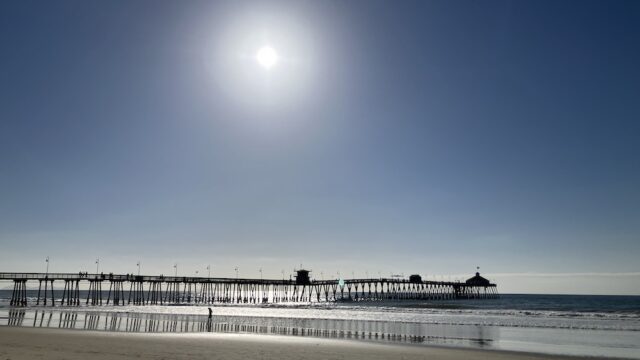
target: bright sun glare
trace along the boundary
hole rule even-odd
[[[276,51],[272,47],[268,46],[264,46],[258,50],[256,55],[256,59],[260,65],[267,69],[269,69],[275,65],[278,61],[278,55]]]

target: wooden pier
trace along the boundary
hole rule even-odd
[[[389,278],[380,278],[321,280],[310,280],[307,271],[300,270],[295,280],[162,276],[75,273],[0,273],[0,281],[13,281],[14,285],[10,305],[20,307],[30,305],[57,306],[144,305],[209,304],[222,303],[245,304],[354,301],[375,301],[479,299],[494,299],[498,297],[497,286],[478,274],[464,282],[424,281],[417,275],[412,275],[409,279]],[[35,298],[27,296],[27,282],[37,283],[38,289]],[[81,296],[81,287],[88,290]],[[54,292],[54,285],[60,286]]]

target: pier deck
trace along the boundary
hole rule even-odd
[[[487,299],[498,298],[498,293],[496,284],[473,281],[462,282],[438,281],[425,281],[412,279],[380,278],[317,280],[304,279],[302,280],[195,277],[154,275],[66,273],[6,273],[0,273],[0,281],[10,281],[14,283],[11,301],[12,306],[42,305],[51,305],[78,306],[82,304],[89,305],[153,305],[234,303],[242,304],[354,301],[407,300]],[[27,282],[37,282],[38,286],[37,296],[27,297]],[[88,290],[81,298],[80,288]],[[54,292],[56,281],[59,286]]]

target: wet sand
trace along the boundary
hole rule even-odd
[[[431,360],[496,359],[534,360],[547,359],[578,359],[573,357],[519,353],[485,350],[473,350],[430,346],[383,344],[355,341],[268,335],[224,334],[153,334],[107,333],[103,332],[5,327],[0,327],[0,360],[31,359],[125,359],[131,358],[146,359],[285,359],[319,359],[347,359],[351,360],[378,359],[427,359]]]

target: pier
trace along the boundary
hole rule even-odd
[[[49,273],[0,273],[0,281],[14,281],[10,305],[17,307],[32,305],[55,306],[97,306],[205,304],[225,303],[240,304],[292,303],[354,301],[375,301],[481,299],[494,299],[499,296],[496,285],[481,277],[479,273],[464,282],[454,281],[425,281],[418,275],[413,275],[408,278],[380,278],[311,280],[307,270],[298,270],[296,279],[290,280],[172,276],[156,276],[127,274]],[[27,296],[27,283],[37,285],[37,296]],[[36,292],[33,287],[29,292]]]

